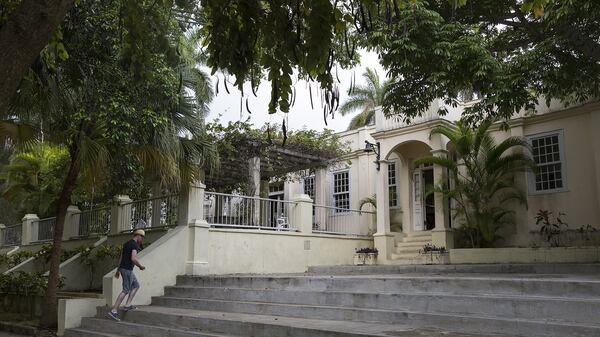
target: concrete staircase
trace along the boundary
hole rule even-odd
[[[175,286],[165,288],[164,296],[154,297],[150,306],[141,307],[136,311],[122,313],[123,321],[119,323],[109,320],[106,316],[107,308],[99,308],[96,317],[83,319],[81,328],[66,331],[66,336],[162,336],[181,337],[214,336],[309,336],[313,337],[348,336],[462,337],[471,336],[600,336],[600,267],[596,265],[576,265],[572,267],[559,265],[553,268],[510,268],[479,266],[418,266],[418,272],[410,272],[411,266],[394,266],[368,267],[369,274],[316,274],[253,276],[211,276],[201,277],[179,276]],[[551,270],[552,274],[538,273]],[[597,274],[586,274],[590,270]]]
[[[432,242],[431,231],[420,231],[418,232],[412,232],[399,239],[396,239],[394,249],[392,253],[392,258],[396,263],[409,264],[425,264],[424,257],[420,256],[419,252],[423,247],[425,245]]]

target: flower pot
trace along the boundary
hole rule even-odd
[[[421,257],[425,264],[449,264],[450,260],[448,252],[443,252],[443,253],[433,251],[435,252],[421,252]]]
[[[358,253],[354,254],[354,265],[373,265],[377,264],[377,253]]]

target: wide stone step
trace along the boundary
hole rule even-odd
[[[424,244],[426,243],[430,243],[432,242],[432,238],[430,234],[429,235],[411,236],[407,236],[403,237],[401,242],[407,242],[405,243],[412,242],[419,242]]]
[[[138,336],[170,336],[177,337],[204,336],[189,334],[198,331],[237,336],[309,336],[313,337],[338,336],[354,337],[365,336],[464,336],[464,334],[475,334],[475,336],[494,336],[565,337],[563,336],[580,337],[600,336],[600,326],[591,324],[563,323],[545,319],[536,320],[492,318],[480,315],[460,315],[421,313],[405,311],[395,317],[394,324],[378,322],[363,322],[355,320],[350,316],[344,320],[314,319],[269,315],[265,313],[253,314],[222,312],[215,308],[210,311],[183,309],[179,307],[171,308],[152,305],[126,314],[124,320],[151,329],[163,328],[158,332],[133,330],[138,332]],[[84,326],[90,325],[90,329],[98,330],[95,326],[101,321],[111,323],[115,326],[122,324],[101,319],[97,321],[84,320]],[[178,331],[182,327],[186,327],[185,331]],[[430,333],[421,329],[431,329]],[[104,325],[101,330],[106,331]],[[116,331],[110,329],[109,333]]]
[[[298,337],[364,337],[369,336],[438,337],[489,337],[487,333],[470,334],[419,327],[399,322],[389,323],[348,321],[320,319],[311,319],[268,315],[264,314],[254,315],[227,312],[194,310],[178,308],[170,308],[154,306],[142,307],[138,310],[126,313],[125,321],[145,326],[155,326],[169,329],[173,327],[185,327],[190,331],[209,331],[230,336],[252,336],[271,337],[275,336]],[[181,335],[168,335],[178,337]]]
[[[541,296],[571,298],[600,298],[600,278],[592,276],[587,277],[583,276],[569,278],[561,276],[532,275],[528,276],[494,275],[387,275],[317,276],[279,276],[275,277],[255,276],[237,276],[223,277],[219,276],[207,277],[178,276],[176,285],[187,286],[287,290],[360,292],[409,293],[481,294],[512,295]]]
[[[124,321],[119,322],[109,319],[101,318],[95,317],[97,318],[86,318],[82,319],[82,330],[92,331],[121,336],[133,336],[156,337],[161,337],[165,336],[174,337],[225,337],[229,335],[203,331],[199,330],[183,329],[179,326],[174,324],[168,327],[155,325],[150,322],[146,324],[142,324]]]
[[[118,337],[123,335],[107,333],[97,331],[89,330],[78,328],[74,329],[70,329],[65,331],[64,337]]]
[[[318,318],[321,313],[333,315],[329,318],[347,317],[349,311],[359,320],[388,322],[390,312],[383,311],[380,318],[377,311],[360,312],[366,309],[377,309],[454,314],[478,314],[492,317],[534,319],[541,317],[557,321],[600,324],[600,318],[597,313],[600,300],[593,300],[513,296],[425,294],[408,294],[316,292],[283,291],[211,288],[177,288],[167,288],[165,297],[153,298],[153,303],[163,306],[176,307],[179,299],[185,302],[185,308],[204,310],[208,308],[225,311],[252,313],[263,313],[267,311],[273,315],[283,314],[297,317]],[[365,319],[359,318],[366,314]]]
[[[396,244],[396,248],[409,248],[413,249],[418,250],[422,249],[426,242],[397,242]]]
[[[600,300],[541,297],[535,297],[519,295],[513,296],[501,296],[490,294],[471,294],[452,295],[441,293],[374,293],[302,291],[287,291],[262,289],[191,287],[166,287],[165,292],[165,297],[252,302],[264,302],[286,304],[382,309],[464,314],[480,314],[498,317],[534,319],[541,316],[551,319],[587,323],[600,323],[600,318],[597,314],[597,309],[600,305]]]
[[[366,274],[375,275],[404,274],[408,273],[431,274],[450,273],[454,274],[458,273],[465,274],[555,274],[578,275],[600,275],[600,263],[587,264],[581,263],[558,263],[554,264],[546,263],[533,263],[531,264],[465,264],[408,266],[398,265],[345,266],[313,266],[308,268],[308,273],[315,275],[349,275]]]

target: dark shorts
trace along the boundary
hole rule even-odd
[[[120,273],[122,280],[122,288],[123,288],[122,292],[126,294],[129,294],[133,289],[137,289],[140,287],[136,277],[132,270],[125,269],[121,268],[119,268]]]

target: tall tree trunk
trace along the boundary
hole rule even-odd
[[[50,259],[50,266],[47,289],[42,305],[42,316],[40,322],[40,326],[44,328],[51,328],[56,326],[57,320],[57,294],[59,282],[59,272],[60,260],[62,253],[62,239],[66,213],[71,201],[71,197],[76,184],[79,172],[79,168],[77,164],[77,147],[72,145],[70,152],[71,162],[58,200],[56,214],[56,222],[54,230],[53,247]]]
[[[64,18],[66,14],[73,4],[73,0],[24,0],[7,19],[0,28],[0,114],[5,113],[10,101],[17,89],[21,80],[37,57],[42,49],[46,46],[52,35]]]

